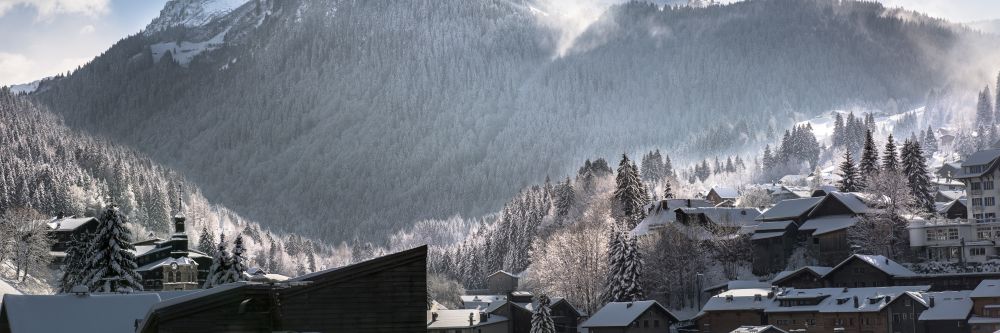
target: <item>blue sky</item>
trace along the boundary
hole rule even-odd
[[[105,50],[121,38],[138,32],[159,13],[166,0],[0,0],[0,85],[24,83],[71,70],[85,63]],[[1000,18],[1000,0],[882,0],[887,6],[900,6],[959,22],[965,22]],[[604,4],[624,0],[541,0],[560,2],[565,1]],[[734,0],[722,0],[729,3]]]

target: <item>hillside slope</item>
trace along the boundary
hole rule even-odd
[[[126,38],[70,77],[50,83],[36,96],[74,126],[134,147],[177,170],[202,187],[206,196],[268,225],[338,240],[357,237],[384,241],[385,230],[401,229],[416,220],[460,214],[474,216],[498,210],[502,202],[526,184],[539,182],[547,175],[564,174],[586,157],[609,156],[654,146],[669,148],[676,160],[703,157],[705,150],[722,154],[764,141],[794,119],[850,103],[914,105],[931,89],[950,84],[955,67],[964,65],[954,54],[976,57],[982,36],[928,19],[901,19],[874,3],[846,1],[759,0],[705,8],[659,8],[637,2],[614,7],[584,33],[563,57],[556,53],[559,32],[539,21],[537,12],[528,0],[306,1],[252,1],[225,16],[196,27],[177,26]]]

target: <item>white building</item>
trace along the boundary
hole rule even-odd
[[[996,222],[996,218],[1000,210],[1000,206],[997,206],[997,198],[1000,194],[996,187],[995,180],[1000,174],[998,168],[1000,157],[1000,148],[976,152],[963,162],[960,172],[953,177],[966,185],[966,192],[968,199],[969,217],[978,222]]]

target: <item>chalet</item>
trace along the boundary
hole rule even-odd
[[[582,324],[579,326],[593,333],[665,332],[670,332],[670,326],[678,321],[678,318],[656,301],[636,301],[632,302],[614,302],[608,303]]]
[[[722,234],[735,233],[748,234],[753,232],[753,228],[758,224],[755,220],[760,214],[759,210],[755,208],[710,207],[694,208],[689,208],[683,207],[675,210],[677,222],[686,225],[698,225],[714,232]]]
[[[633,235],[640,236],[655,232],[676,221],[677,216],[675,210],[683,207],[690,208],[713,207],[712,203],[703,199],[666,199],[647,206],[647,215],[631,232]]]
[[[935,173],[935,180],[940,181],[944,180],[945,181],[953,180],[955,176],[959,174],[961,170],[962,166],[962,162],[951,162],[949,163],[944,163]]]
[[[763,326],[742,326],[730,332],[731,333],[788,333],[788,332],[772,325],[765,325]]]
[[[792,221],[799,225],[804,223],[808,214],[822,199],[821,197],[809,197],[780,201],[769,209],[761,213],[757,220],[764,222],[783,221]]]
[[[160,296],[152,293],[138,294],[90,294],[85,291],[73,294],[47,295],[4,295],[0,311],[0,333],[67,332],[135,333],[135,322],[141,319],[153,305],[161,302]]]
[[[917,319],[925,307],[919,293],[927,291],[928,286],[907,286],[903,287],[791,289],[778,292],[765,311],[768,323],[788,331],[817,332],[913,332],[921,325]]]
[[[807,198],[811,196],[811,190],[807,187],[786,185],[782,185],[775,190],[770,193],[773,201],[778,202],[789,200],[799,199],[803,198]]]
[[[518,290],[518,283],[521,275],[500,270],[490,275],[486,278],[487,289],[489,294],[506,294]]]
[[[771,281],[772,285],[784,288],[806,289],[821,288],[825,286],[824,276],[834,268],[821,266],[806,266],[790,271],[783,271],[777,274]]]
[[[51,251],[56,263],[60,262],[65,256],[65,252],[68,248],[73,238],[78,237],[81,239],[86,239],[86,235],[96,233],[99,223],[97,219],[93,217],[63,217],[61,214],[52,220],[47,222],[49,239],[52,239]]]
[[[971,292],[969,296],[973,304],[972,309],[972,313],[968,319],[969,331],[973,333],[995,332],[1000,329],[1000,280],[985,280]]]
[[[188,238],[184,228],[186,219],[183,215],[179,214],[173,217],[174,232],[169,240],[151,239],[134,243],[136,260],[139,267],[137,271],[143,279],[143,290],[188,290],[197,289],[202,286],[207,278],[208,271],[212,264],[212,258],[206,254],[189,248]]]
[[[967,290],[963,291],[954,291],[932,292],[922,294],[924,302],[927,307],[918,317],[923,332],[929,333],[944,332],[966,333],[970,332],[968,321],[970,315],[973,307],[973,303],[969,295],[972,291]]]
[[[998,222],[997,217],[1000,212],[1000,207],[995,203],[999,194],[994,180],[1000,176],[1000,149],[989,149],[974,153],[963,162],[961,171],[953,178],[966,184],[969,207],[969,216],[980,223]]]
[[[531,293],[523,291],[515,291],[507,295],[507,300],[494,303],[484,311],[491,315],[498,315],[508,319],[509,333],[529,333],[531,329],[531,317],[538,304]],[[555,324],[556,332],[565,333],[572,333],[577,332],[579,320],[584,316],[564,298],[552,297],[549,302],[550,314]]]
[[[876,287],[891,286],[895,285],[895,278],[900,277],[911,277],[917,274],[896,262],[880,255],[866,255],[854,254],[830,270],[824,277],[827,286],[832,287],[849,287],[853,288],[864,287]]]
[[[819,264],[825,266],[833,266],[851,255],[851,250],[847,238],[847,229],[855,225],[861,215],[869,213],[871,209],[867,205],[856,193],[831,192],[820,200],[808,213],[805,221],[799,228],[800,233],[807,234],[811,237],[810,248],[819,260]]]
[[[504,317],[475,310],[462,309],[464,310],[444,310],[428,311],[427,328],[426,332],[443,333],[504,333],[508,332],[508,320]]]
[[[796,234],[798,225],[794,221],[788,220],[781,221],[762,222],[755,227],[751,240],[753,256],[752,272],[758,275],[762,275],[779,271],[788,265],[788,258],[794,250],[796,243]]]
[[[426,278],[427,246],[417,248],[392,254],[344,267],[304,275],[280,284],[269,283],[237,282],[195,292],[153,305],[138,326],[136,332],[281,332],[288,331],[311,332],[335,332],[350,328],[350,332],[415,332],[428,331]],[[392,306],[387,306],[386,300],[392,300]]]
[[[720,204],[727,200],[735,202],[739,195],[738,191],[734,188],[721,186],[714,186],[705,196],[706,199],[716,205]]]
[[[968,212],[967,199],[963,198],[959,199],[955,200],[941,204],[937,211],[938,215],[946,219],[968,219]]]
[[[775,293],[770,289],[737,289],[727,291],[710,298],[701,311],[694,319],[700,332],[707,333],[719,333],[730,332],[742,326],[751,325],[751,326],[768,324],[764,311]]]

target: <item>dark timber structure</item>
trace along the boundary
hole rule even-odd
[[[426,332],[427,307],[426,266],[427,247],[423,246],[349,266],[305,275],[281,284],[237,283],[225,285],[161,303],[153,308],[139,326],[138,332],[276,332],[283,331],[304,332]]]

